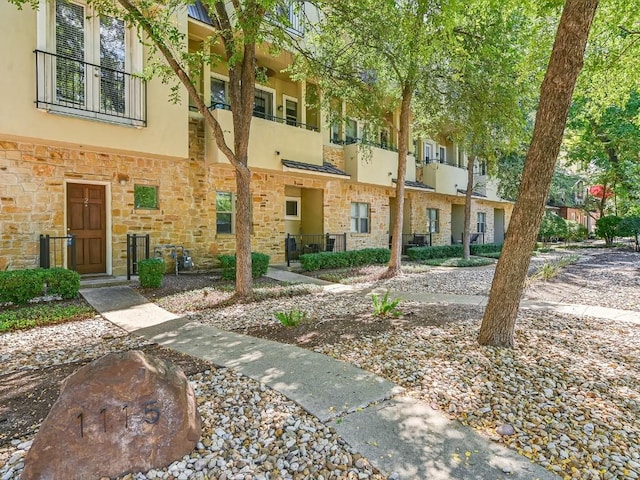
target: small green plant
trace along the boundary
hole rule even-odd
[[[536,280],[540,279],[546,281],[547,281],[554,277],[559,273],[561,269],[569,265],[575,263],[579,259],[579,255],[569,255],[562,257],[556,261],[543,264],[537,272],[532,276],[532,280]]]
[[[160,258],[151,258],[138,261],[138,269],[140,285],[145,288],[157,288],[161,286],[165,270],[165,262]]]
[[[306,319],[306,313],[296,309],[294,309],[287,312],[276,312],[274,315],[280,322],[283,326],[288,327],[297,327],[300,323]]]
[[[387,291],[381,300],[376,294],[372,294],[372,299],[374,310],[374,316],[381,317],[385,317],[388,315],[395,317],[401,316],[401,312],[396,308],[400,302],[400,298],[393,299],[389,299],[389,291]]]

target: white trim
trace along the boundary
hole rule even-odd
[[[111,186],[111,182],[85,180],[65,179],[63,184],[64,196],[63,218],[64,228],[64,233],[68,232],[67,204],[68,198],[68,191],[67,187],[68,183],[91,185],[100,185],[105,187],[105,223],[106,227],[105,248],[106,275],[113,275],[113,261],[112,216],[112,207]]]
[[[257,84],[255,84],[255,89],[269,93],[271,93],[272,103],[272,111],[271,116],[275,116],[276,108],[276,90],[270,87]]]
[[[285,220],[300,220],[301,218],[301,197],[295,197],[285,196]],[[288,215],[286,212],[286,203],[289,202],[295,202],[297,205],[297,215]]]

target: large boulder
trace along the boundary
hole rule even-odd
[[[62,382],[61,393],[41,427],[26,457],[21,480],[86,480],[104,477],[114,477],[125,473],[164,467],[193,450],[201,435],[201,421],[194,392],[182,370],[171,363],[138,351],[108,354],[81,368]]]

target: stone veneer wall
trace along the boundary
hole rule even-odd
[[[330,145],[323,145],[323,158],[324,162],[326,162],[343,171],[345,171],[345,165],[344,150],[342,146]]]
[[[232,166],[206,162],[204,128],[202,120],[192,116],[190,120],[189,159],[163,158],[121,154],[11,140],[0,141],[0,270],[37,267],[39,262],[38,235],[65,235],[65,182],[105,184],[111,227],[112,266],[115,276],[126,273],[126,233],[150,234],[151,248],[158,244],[179,244],[190,250],[197,269],[206,269],[216,265],[216,255],[235,252],[235,235],[216,234],[216,191],[236,192],[235,175]],[[253,204],[253,250],[269,254],[273,263],[283,263],[285,230],[284,203],[286,186],[323,190],[323,233],[347,233],[348,249],[388,246],[390,199],[395,193],[393,188],[360,184],[333,177],[295,175],[290,173],[254,170],[252,180]],[[450,244],[451,220],[451,201],[449,197],[426,192],[406,191],[411,204],[411,230],[422,234],[426,229],[426,207],[440,208],[440,232],[434,236],[434,244]],[[352,201],[370,204],[371,233],[363,234],[350,233],[350,209]],[[159,209],[134,209],[134,185],[158,186]],[[345,168],[342,147],[324,147],[325,159],[341,169]],[[478,210],[487,211],[488,238],[493,236],[493,204],[474,201],[472,222]],[[505,228],[510,218],[511,204],[499,204],[498,208],[505,208]],[[121,177],[129,178],[125,186],[118,183]]]

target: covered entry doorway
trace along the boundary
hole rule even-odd
[[[105,185],[99,185],[67,183],[67,233],[75,236],[76,240],[77,270],[79,274],[99,273],[106,273],[106,214]]]

